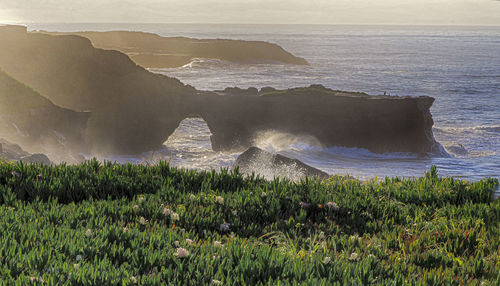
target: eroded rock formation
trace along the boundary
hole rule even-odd
[[[188,64],[195,58],[200,58],[217,59],[234,62],[247,63],[281,63],[303,65],[309,64],[305,59],[295,56],[288,52],[278,45],[261,41],[250,41],[219,39],[196,39],[181,37],[163,37],[152,33],[125,31],[110,31],[108,32],[85,32],[63,33],[49,33],[52,34],[72,34],[82,36],[90,39],[94,46],[99,48],[117,50],[129,55],[134,62],[146,68],[166,68],[179,67]]]
[[[184,85],[179,80],[152,73],[137,65],[121,52],[94,48],[89,40],[83,37],[71,35],[65,36],[54,36],[37,33],[27,33],[26,27],[8,26],[0,28],[0,67],[11,76],[36,90],[58,105],[72,110],[92,112],[87,128],[87,141],[95,153],[119,153],[123,154],[138,153],[159,147],[185,117],[183,109],[183,98],[195,94],[195,89]]]
[[[197,112],[205,119],[212,133],[212,146],[215,150],[242,149],[252,146],[256,137],[263,131],[273,130],[291,134],[313,136],[324,146],[341,146],[365,148],[378,153],[388,152],[441,153],[440,145],[435,141],[432,132],[433,119],[429,110],[435,99],[429,97],[372,96],[362,93],[345,92],[331,90],[319,85],[313,85],[307,88],[297,88],[262,92],[257,96],[224,93],[216,95],[207,95],[198,99],[196,104]]]
[[[54,105],[51,101],[47,99],[35,91],[14,79],[0,69],[0,136],[20,145],[25,149],[31,152],[52,152],[62,156],[66,153],[71,150],[76,153],[86,151],[85,136],[84,134],[87,122],[90,116],[89,112],[77,112]]]
[[[88,39],[74,35],[54,36],[37,33],[27,33],[24,27],[1,27],[0,32],[0,67],[18,80],[35,89],[58,105],[80,111],[88,110],[92,112],[87,128],[86,141],[96,153],[128,154],[139,153],[157,148],[173,133],[183,119],[195,115],[203,117],[213,134],[212,145],[215,150],[245,149],[253,145],[254,138],[264,131],[276,131],[299,135],[314,136],[323,146],[341,146],[366,148],[375,152],[392,152],[439,153],[440,145],[435,141],[432,132],[433,121],[429,109],[435,99],[428,97],[411,98],[407,97],[372,96],[366,94],[335,91],[316,85],[305,88],[282,90],[267,88],[258,91],[253,88],[245,90],[234,88],[216,92],[202,92],[183,84],[179,80],[150,72],[132,62],[125,54],[116,51],[94,48]]]

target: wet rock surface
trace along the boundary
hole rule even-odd
[[[294,180],[306,177],[317,177],[324,180],[330,176],[328,174],[320,170],[310,166],[296,159],[292,159],[279,154],[273,154],[253,146],[248,149],[238,157],[234,165],[239,167],[241,172],[245,174],[250,174],[254,173],[263,176],[268,179],[272,179],[275,177],[285,177]]]

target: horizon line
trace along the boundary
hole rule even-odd
[[[4,23],[0,22],[0,25],[19,25],[42,24],[143,24],[182,25],[249,25],[260,26],[258,25],[267,26],[271,25],[282,26],[422,26],[435,27],[439,26],[444,27],[500,27],[500,24],[442,24],[432,23],[424,24],[420,23],[416,24],[404,23],[244,23],[222,22],[47,22],[43,21],[39,22],[35,21],[24,22],[18,21],[9,21]]]

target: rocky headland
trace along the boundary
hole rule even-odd
[[[245,149],[253,145],[256,137],[263,131],[272,130],[294,135],[313,136],[324,146],[340,146],[364,148],[377,153],[392,152],[409,152],[421,154],[433,153],[438,154],[442,152],[440,144],[435,141],[432,131],[433,121],[430,108],[434,101],[431,97],[372,96],[368,94],[330,90],[320,85],[312,85],[308,87],[279,90],[265,88],[253,95],[251,91],[229,89],[215,94],[207,94],[198,98],[191,104],[195,110],[207,123],[212,133],[212,146],[214,150]]]
[[[197,39],[182,37],[164,37],[151,33],[128,31],[90,32],[58,33],[48,33],[54,35],[72,34],[85,37],[89,39],[95,47],[105,49],[121,51],[126,54],[137,64],[147,68],[170,68],[179,67],[188,64],[195,58],[216,59],[233,62],[244,63],[279,63],[301,65],[309,65],[305,59],[295,56],[288,52],[278,45],[271,43],[260,41],[251,41],[220,39]]]
[[[379,153],[388,152],[410,152],[422,154],[439,153],[442,149],[434,139],[432,132],[433,121],[429,109],[435,99],[428,97],[371,96],[366,94],[331,90],[319,85],[283,90],[250,88],[245,90],[234,88],[213,92],[199,91],[174,78],[152,73],[135,63],[126,55],[118,51],[95,48],[89,39],[74,35],[51,35],[40,33],[28,33],[25,27],[8,26],[0,28],[0,67],[13,78],[34,89],[56,105],[80,112],[87,111],[91,112],[86,128],[85,143],[94,154],[135,154],[156,149],[162,145],[186,117],[199,116],[205,120],[212,133],[212,146],[214,150],[244,150],[252,146],[256,137],[263,132],[276,131],[299,136],[313,136],[322,146],[340,146],[365,148]]]
[[[0,69],[0,136],[7,140],[15,142],[28,151],[34,153],[50,153],[67,161],[70,153],[79,153],[84,152],[88,149],[85,143],[85,132],[88,120],[90,116],[90,112],[78,112],[57,106],[34,90],[16,80],[8,75]]]

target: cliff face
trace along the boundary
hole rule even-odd
[[[25,28],[0,28],[0,67],[17,79],[35,89],[58,105],[81,111],[89,109],[92,113],[87,128],[86,141],[95,153],[130,154],[152,150],[160,146],[175,130],[183,119],[192,115],[198,115],[204,118],[213,134],[212,145],[215,150],[244,149],[250,147],[261,131],[276,131],[300,135],[314,136],[323,146],[341,146],[366,148],[375,152],[395,152],[438,153],[439,145],[432,136],[432,119],[429,109],[435,99],[428,97],[411,98],[405,97],[371,96],[366,94],[335,91],[318,86],[285,90],[263,89],[259,92],[256,88],[244,90],[232,88],[217,92],[201,92],[174,79],[151,73],[135,64],[125,55],[119,52],[94,48],[89,40],[78,36],[54,36],[37,33],[26,33]]]
[[[286,51],[281,47],[275,44],[261,41],[251,41],[216,39],[195,39],[180,37],[163,37],[150,33],[122,31],[113,31],[109,32],[76,32],[71,34],[82,36],[90,39],[94,46],[100,48],[117,50],[127,54],[135,62],[143,67],[152,68],[164,68],[179,67],[188,63],[195,58],[206,58],[217,59],[235,62],[248,63],[282,63],[302,65],[308,64],[305,59],[297,57]],[[60,33],[49,33],[52,34],[62,34]]]
[[[87,131],[87,141],[97,153],[134,153],[157,148],[173,132],[185,115],[182,109],[182,98],[194,93],[194,89],[183,84],[179,80],[151,73],[135,64],[125,55],[119,52],[94,48],[88,39],[77,36],[53,36],[36,33],[27,33],[25,28],[0,27],[0,67],[13,77],[40,92],[57,105],[80,111],[92,110]]]
[[[429,109],[434,101],[432,97],[417,97],[370,96],[366,94],[335,91],[319,86],[272,91],[255,96],[249,95],[232,95],[225,93],[217,95],[208,95],[200,99],[198,112],[206,121],[212,133],[212,146],[215,150],[244,149],[253,145],[256,137],[263,131],[276,131],[299,135],[314,136],[323,146],[341,146],[365,148],[377,153],[390,152],[439,153],[440,149],[432,134],[433,121]]]
[[[77,112],[56,106],[50,101],[35,91],[14,79],[0,69],[0,136],[10,141],[15,142],[31,152],[44,152],[48,153],[49,150],[56,151],[60,154],[70,150],[77,152],[84,152],[86,148],[84,134],[90,113],[84,112]]]

